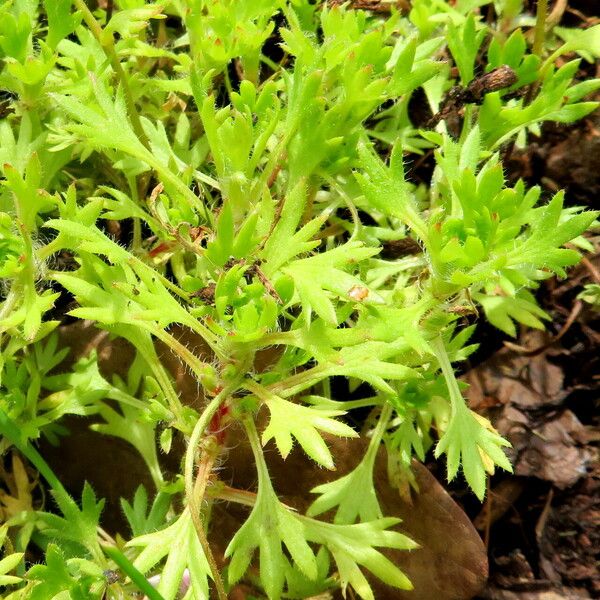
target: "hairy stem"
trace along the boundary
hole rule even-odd
[[[177,354],[182,361],[186,363],[198,378],[201,383],[206,375],[207,364],[203,362],[190,351],[185,345],[181,343],[173,336],[159,327],[152,328],[152,333],[169,347],[173,352]],[[213,345],[203,338],[219,358],[223,360],[223,354],[215,352]]]
[[[208,482],[218,451],[215,447],[211,449],[203,451],[199,464],[197,477],[192,494],[189,498],[189,507],[193,524],[200,543],[202,547],[210,567],[219,600],[227,600],[227,596],[221,576],[215,559],[207,539],[201,516],[201,500],[204,496]]]
[[[275,494],[269,474],[257,429],[253,419],[248,417],[243,420],[243,422],[254,457],[258,478],[258,489],[260,494],[261,490],[269,489],[273,495]]]
[[[186,452],[184,464],[184,475],[186,495],[189,500],[193,496],[194,484],[194,466],[196,450],[212,418],[219,408],[239,386],[239,380],[236,380],[222,389],[223,390],[212,399],[203,411],[195,425],[190,438]]]
[[[315,384],[329,374],[327,365],[318,365],[314,367],[293,375],[281,381],[272,384],[266,387],[269,392],[284,397],[288,397],[297,393]]]
[[[393,413],[393,406],[388,402],[384,402],[379,419],[375,428],[366,453],[364,459],[369,464],[371,469],[373,468],[374,462],[382,440],[390,420]]]
[[[194,466],[196,450],[212,418],[220,407],[238,387],[241,376],[226,386],[206,407],[196,423],[189,441],[184,463],[184,478],[186,495],[194,526],[210,566],[220,600],[226,600],[227,596],[215,561],[206,538],[200,514],[201,507],[208,481],[216,455],[216,451],[208,452],[203,450],[196,479],[194,482]]]

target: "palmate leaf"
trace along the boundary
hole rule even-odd
[[[122,86],[118,87],[113,98],[106,82],[91,75],[91,86],[97,103],[90,106],[73,95],[49,94],[60,109],[68,114],[72,120],[62,128],[67,134],[68,143],[56,147],[59,149],[75,143],[77,139],[68,136],[74,134],[85,141],[84,157],[86,157],[94,150],[115,150],[140,161],[157,172],[169,192],[173,192],[190,207],[204,209],[201,202],[176,173],[177,165],[172,165],[168,156],[161,152],[156,153],[149,150],[137,135],[146,136],[141,132],[136,132],[129,118],[125,96]],[[146,120],[142,120],[150,130],[150,123]]]
[[[460,464],[468,484],[481,501],[485,497],[486,473],[493,474],[495,464],[512,473],[512,467],[502,448],[512,446],[509,442],[500,436],[487,420],[467,408],[464,404],[453,414],[448,427],[439,441],[435,451],[435,458],[447,453],[447,476],[449,481],[455,477]]]
[[[342,375],[348,377],[354,377],[371,384],[375,388],[385,393],[395,394],[395,390],[385,380],[404,380],[419,377],[418,373],[409,367],[392,361],[400,349],[404,350],[407,346],[406,342],[401,339],[395,343],[373,342],[367,342],[341,348],[339,352],[332,356],[328,357],[327,366],[330,375]]]
[[[393,410],[390,403],[384,402],[379,420],[372,433],[368,448],[358,465],[349,473],[337,480],[317,486],[311,491],[321,495],[312,504],[306,513],[310,516],[314,516],[328,511],[337,506],[334,518],[334,524],[352,524],[358,519],[362,522],[374,521],[383,517],[376,494],[373,478],[373,474],[376,457],[386,430]]]
[[[372,521],[383,517],[373,483],[373,461],[375,454],[367,454],[355,469],[346,475],[332,482],[317,486],[310,491],[321,495],[311,504],[306,515],[313,517],[338,507],[334,519],[334,523],[345,524],[352,524],[358,519],[362,522]]]
[[[516,338],[517,331],[514,321],[538,329],[544,329],[544,323],[539,319],[550,319],[549,315],[535,303],[535,299],[530,293],[525,290],[521,290],[516,297],[504,296],[496,296],[481,294],[474,294],[472,298],[481,305],[489,322],[496,327],[511,336]]]
[[[67,127],[68,130],[81,136],[87,143],[96,148],[108,148],[122,151],[149,164],[156,162],[152,156],[135,134],[128,118],[124,94],[122,87],[118,87],[114,100],[109,94],[106,83],[92,77],[91,83],[97,102],[96,106],[90,107],[74,96],[63,95],[54,93],[50,95],[57,105],[73,119]]]
[[[270,412],[270,420],[262,435],[262,444],[265,445],[269,440],[274,438],[278,449],[284,459],[288,456],[293,444],[293,437],[297,440],[304,450],[312,459],[329,469],[334,469],[332,454],[318,431],[322,431],[342,437],[358,437],[357,433],[349,426],[333,418],[343,415],[345,411],[316,406],[306,406],[288,401],[258,386],[253,386],[253,390],[267,406]]]
[[[59,42],[73,32],[82,18],[77,13],[71,14],[72,0],[44,0],[44,5],[48,21],[48,32],[46,42],[54,50]]]
[[[38,259],[32,241],[37,229],[36,221],[40,213],[46,212],[53,207],[53,201],[47,192],[39,187],[42,185],[42,166],[36,151],[27,158],[24,177],[15,166],[8,164],[2,165],[6,180],[4,184],[13,196],[14,206],[20,226],[19,234],[11,244],[0,231],[0,255],[6,252],[14,258],[5,266],[6,274],[11,276],[14,291],[19,290],[12,308],[0,322],[0,333],[21,326],[23,335],[28,342],[34,341],[40,332],[43,316],[54,304],[59,295],[48,290],[38,294],[36,287],[36,279],[39,275]]]
[[[79,222],[63,219],[52,219],[45,222],[45,227],[56,229],[59,233],[57,240],[63,247],[79,251],[102,255],[106,256],[109,261],[114,264],[119,264],[128,262],[133,256],[124,248],[112,240],[103,233],[93,224],[84,222]],[[95,203],[98,214],[101,209],[101,199]],[[98,218],[96,213],[92,218]]]
[[[368,339],[376,341],[393,342],[403,338],[410,347],[420,355],[431,351],[419,322],[433,305],[432,300],[425,299],[414,304],[400,307],[386,305],[382,306],[370,306],[368,310],[361,311],[355,329],[363,331],[368,335]]]
[[[369,330],[357,327],[336,329],[326,326],[322,320],[316,319],[310,328],[304,328],[293,331],[284,338],[286,343],[297,346],[311,353],[319,364],[315,369],[317,381],[325,377],[337,375],[356,378],[370,384],[376,389],[389,394],[397,393],[385,380],[396,380],[415,379],[420,377],[419,372],[401,362],[409,355],[414,355],[413,344],[401,337],[391,342],[369,341],[361,341],[369,338]],[[342,346],[338,351],[333,348]],[[305,386],[295,391],[301,391]]]
[[[320,243],[312,239],[324,224],[329,214],[327,212],[318,217],[311,220],[302,227],[297,229],[305,207],[307,196],[307,183],[303,178],[285,197],[279,220],[266,241],[260,258],[265,262],[263,270],[268,277],[273,277],[279,268],[297,255],[308,252],[316,247]]]
[[[126,39],[135,36],[149,25],[149,19],[164,19],[166,16],[161,14],[163,8],[157,4],[145,3],[144,6],[137,8],[120,10],[114,13],[111,19],[106,25],[104,29],[104,35],[107,36],[114,33],[118,34],[120,38]]]
[[[392,150],[389,167],[385,165],[372,148],[361,143],[358,149],[362,171],[354,174],[370,206],[385,215],[397,218],[413,230],[424,242],[427,238],[426,227],[417,209],[415,200],[405,181],[403,162],[403,151],[400,144],[396,144]]]
[[[55,514],[41,512],[37,513],[40,523],[45,522],[49,527],[43,531],[53,538],[71,540],[83,546],[94,556],[99,556],[100,549],[97,537],[97,530],[100,514],[104,504],[103,500],[97,502],[95,494],[87,482],[84,485],[81,510],[65,489],[52,470],[37,450],[26,441],[17,424],[0,408],[0,431],[5,438],[17,447],[22,454],[28,458],[52,488],[52,494],[65,518],[62,518]]]
[[[376,547],[403,549],[417,548],[417,544],[399,532],[385,530],[399,523],[399,518],[380,519],[356,525],[342,525],[325,523],[296,514],[279,502],[270,484],[260,485],[256,503],[249,518],[233,538],[225,553],[226,557],[231,557],[228,574],[230,584],[237,582],[247,570],[257,549],[259,550],[260,566],[260,580],[269,599],[281,599],[289,563],[283,548],[284,544],[294,563],[309,580],[315,581],[320,573],[318,562],[308,542],[320,544],[332,554],[337,565],[343,589],[350,585],[364,600],[374,600],[373,593],[360,567],[364,567],[388,584],[403,589],[412,589],[410,582],[401,570],[379,552]]]
[[[330,297],[334,294],[350,301],[349,293],[354,286],[369,293],[364,300],[381,302],[381,298],[367,287],[360,279],[349,274],[345,270],[378,253],[378,248],[366,248],[358,242],[352,242],[322,253],[303,259],[291,260],[299,255],[307,253],[319,245],[319,241],[313,239],[329,216],[331,211],[327,210],[301,227],[297,230],[306,202],[306,181],[302,179],[285,198],[280,218],[270,235],[260,256],[264,262],[263,271],[269,277],[274,279],[281,272],[291,276],[296,286],[300,301],[309,319],[312,309],[329,323],[336,323],[335,309]]]
[[[414,454],[423,462],[425,459],[425,452],[423,435],[418,431],[418,427],[416,423],[416,416],[407,411],[400,424],[390,436],[387,442],[388,453],[390,452],[397,453],[403,464],[409,465]]]
[[[310,353],[321,364],[330,363],[331,374],[344,375],[343,371],[352,372],[360,362],[368,361],[372,366],[381,367],[381,377],[391,379],[416,376],[416,372],[408,370],[404,367],[387,360],[396,356],[412,357],[409,364],[414,364],[423,353],[431,352],[420,321],[434,304],[429,300],[400,308],[383,305],[372,305],[357,307],[358,319],[352,327],[332,327],[319,318],[312,321],[310,325],[295,329],[284,334],[285,343],[299,347]],[[365,368],[362,375],[370,375]],[[384,385],[385,391],[390,389]]]
[[[55,300],[60,296],[60,293],[53,293],[49,290],[44,290],[41,294],[37,294],[33,285],[27,288],[23,297],[21,306],[11,312],[9,316],[0,323],[0,333],[22,326],[23,335],[28,342],[33,342],[42,338],[58,325],[58,321],[52,321],[42,322],[42,318],[46,312],[50,310],[54,305]]]
[[[44,377],[41,387],[52,392],[37,403],[37,416],[19,423],[21,430],[27,437],[32,438],[36,437],[37,431],[50,423],[56,422],[63,416],[67,414],[86,416],[97,413],[99,409],[99,401],[106,397],[129,400],[126,394],[115,388],[103,378],[98,369],[96,352],[92,351],[89,356],[82,358],[76,362],[71,372],[62,374]]]
[[[455,477],[461,464],[468,484],[480,500],[484,499],[486,483],[486,473],[493,474],[496,465],[512,473],[512,467],[502,448],[512,446],[509,442],[502,438],[492,426],[489,421],[470,410],[465,403],[442,338],[439,337],[432,342],[432,347],[440,365],[449,393],[451,408],[450,419],[435,449],[436,458],[447,453],[447,473],[449,482]]]
[[[140,485],[136,490],[131,504],[126,500],[121,498],[120,503],[134,536],[139,536],[156,531],[163,525],[170,506],[171,495],[162,491],[158,492],[148,512],[148,494],[144,486]]]
[[[81,307],[73,310],[71,314],[80,318],[92,319],[97,322],[107,325],[115,323],[128,323],[135,322],[135,305],[132,307],[123,294],[107,292],[97,285],[77,276],[66,273],[54,273],[53,278],[74,295]]]
[[[279,502],[270,484],[266,482],[264,486],[260,485],[256,503],[248,519],[236,533],[225,551],[225,556],[231,558],[228,573],[229,583],[233,584],[239,580],[248,569],[255,551],[259,549],[260,565],[260,580],[269,598],[274,600],[280,598],[285,582],[285,573],[287,560],[283,550],[284,545],[296,566],[311,580],[315,580],[319,572],[315,556],[307,541],[304,521]]]
[[[481,27],[478,31],[474,15],[472,11],[464,24],[458,27],[450,24],[448,28],[448,45],[459,71],[463,85],[467,85],[474,77],[474,67],[477,54],[482,43],[486,36],[487,31],[487,27]]]
[[[106,579],[98,565],[88,560],[76,559],[67,560],[57,545],[49,544],[46,550],[46,564],[36,564],[27,573],[27,579],[38,582],[28,594],[27,598],[31,600],[100,600],[103,596]]]
[[[600,58],[600,25],[597,25],[583,30],[575,29],[568,29],[563,27],[557,28],[557,34],[565,40],[566,44],[560,49],[561,53],[565,53],[573,51],[580,51],[596,58]]]
[[[91,429],[103,434],[119,437],[134,446],[143,458],[157,487],[163,482],[162,472],[158,460],[156,442],[156,434],[155,427],[150,423],[139,419],[140,410],[138,406],[133,407],[125,403],[120,404],[120,413],[104,402],[100,402],[97,410],[105,421],[104,423],[97,423],[90,425]]]
[[[387,530],[401,522],[395,518],[383,518],[365,523],[345,525],[325,523],[304,517],[303,521],[306,525],[306,532],[309,540],[324,545],[333,556],[338,569],[341,586],[344,593],[348,585],[364,600],[374,600],[374,594],[360,567],[365,568],[388,585],[401,589],[409,590],[413,587],[410,581],[398,567],[375,548],[382,547],[405,550],[415,549],[419,546],[404,534]]]
[[[552,120],[560,122],[570,122],[579,119],[593,111],[598,106],[598,102],[579,102],[571,103],[568,92],[572,79],[577,71],[579,64],[579,60],[567,62],[555,71],[552,64],[547,62],[540,70],[545,73],[540,91],[533,101],[526,105],[520,100],[515,103],[504,104],[498,93],[487,94],[479,113],[479,122],[485,145],[491,149],[499,147],[502,143],[515,136],[526,127],[548,120]]]
[[[91,486],[86,482],[83,490],[81,508],[78,507],[76,503],[64,490],[54,489],[52,493],[64,517],[44,512],[37,512],[40,519],[46,526],[42,532],[51,539],[62,539],[82,545],[94,553],[98,548],[97,531],[100,515],[104,506],[104,500],[97,501],[96,496]]]
[[[80,258],[82,266],[77,272],[56,272],[51,276],[74,294],[80,306],[69,313],[80,318],[91,319],[106,325],[124,323],[138,327],[155,322],[164,329],[174,322],[178,322],[195,325],[195,321],[175,299],[164,286],[159,274],[145,265],[138,262],[122,248],[124,260],[116,261],[118,254],[112,254],[116,264],[110,265],[95,256],[81,253]],[[93,244],[94,251],[98,251],[99,247]]]
[[[158,590],[165,600],[174,600],[177,596],[184,572],[187,566],[190,573],[191,586],[194,600],[208,600],[209,596],[208,579],[210,575],[210,569],[194,528],[189,509],[187,507],[176,521],[164,529],[134,538],[127,543],[127,547],[142,548],[141,552],[133,562],[134,567],[145,575],[166,557],[166,561],[160,573],[160,579]]]
[[[160,233],[164,235],[164,226],[155,218],[145,210],[127,194],[117,189],[107,186],[100,186],[99,190],[112,197],[105,196],[89,198],[87,202],[101,202],[104,210],[102,217],[108,219],[119,221],[134,217],[146,222],[154,233]]]
[[[529,237],[509,254],[507,266],[516,265],[532,265],[536,268],[542,268],[553,272],[562,277],[566,276],[565,267],[576,264],[579,259],[579,254],[576,250],[560,248],[565,244],[581,235],[592,223],[599,213],[595,211],[588,211],[577,214],[565,213],[563,209],[564,193],[559,191],[552,199],[548,205],[537,209],[531,223]]]
[[[283,267],[282,271],[293,279],[306,319],[310,321],[310,316],[313,310],[329,324],[337,324],[337,317],[333,303],[330,298],[332,294],[347,301],[352,301],[352,291],[357,289],[364,290],[365,297],[363,302],[382,301],[378,294],[368,289],[361,279],[346,272],[342,268],[348,268],[363,261],[379,252],[379,248],[368,248],[357,242],[349,242],[343,245],[326,252],[320,253],[310,257],[296,260]]]
[[[443,39],[437,37],[418,45],[418,39],[415,35],[407,40],[403,36],[399,36],[394,50],[391,57],[386,66],[393,69],[386,92],[392,96],[400,96],[412,92],[440,71],[440,66],[437,62],[424,57],[430,55],[443,43]]]
[[[298,515],[280,502],[273,488],[267,467],[262,454],[254,423],[248,419],[246,426],[258,470],[258,491],[255,504],[249,517],[235,535],[225,552],[225,556],[231,558],[228,574],[230,584],[237,582],[247,570],[257,549],[259,553],[260,580],[270,600],[281,599],[289,567],[289,562],[283,546],[297,568],[311,581],[315,581],[321,570],[309,542],[324,546],[333,556],[338,568],[343,590],[350,584],[363,599],[373,600],[373,593],[360,567],[364,567],[390,585],[404,589],[412,589],[409,580],[397,567],[376,549],[380,546],[399,549],[410,549],[416,547],[415,543],[401,533],[385,530],[399,523],[399,519],[378,519],[357,525],[329,524]],[[371,445],[375,454],[380,438]],[[381,423],[388,423],[386,418]]]

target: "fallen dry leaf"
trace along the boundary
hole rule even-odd
[[[400,517],[403,521],[398,528],[420,544],[421,548],[413,551],[388,551],[384,553],[410,577],[415,589],[410,592],[403,592],[385,585],[375,578],[370,578],[377,599],[436,600],[466,600],[475,596],[485,583],[487,576],[487,555],[481,539],[467,516],[423,464],[414,463],[415,476],[420,492],[414,495],[411,504],[401,500],[397,489],[391,487],[388,481],[385,451],[381,448],[375,466],[375,485],[384,515]],[[344,439],[328,437],[327,441],[335,458],[337,470],[334,474],[321,468],[296,448],[284,462],[275,450],[267,447],[266,458],[275,487],[283,502],[303,512],[315,498],[306,492],[313,487],[349,472],[358,463],[366,448],[366,441],[362,439]],[[246,444],[234,435],[230,441],[232,447],[219,475],[224,480],[241,489],[252,490],[256,484],[255,472],[251,465],[250,452]],[[223,552],[227,543],[247,514],[245,509],[217,503],[212,520],[210,538]]]
[[[423,465],[414,463],[415,476],[420,492],[414,495],[411,503],[406,503],[388,482],[386,458],[382,447],[377,458],[375,477],[377,491],[384,514],[403,519],[400,529],[420,544],[421,548],[412,552],[390,551],[386,554],[407,573],[416,589],[411,592],[402,592],[373,579],[376,599],[437,600],[467,600],[475,596],[485,583],[487,576],[487,556],[482,541],[467,516]],[[134,448],[122,440],[90,431],[88,427],[93,419],[69,418],[66,422],[71,431],[58,449],[45,444],[42,452],[69,490],[78,496],[85,480],[91,482],[98,495],[107,499],[102,523],[110,532],[127,531],[118,503],[119,497],[131,498],[136,487],[142,483],[149,489],[153,487],[144,463]],[[347,440],[331,437],[328,442],[337,461],[337,471],[333,474],[321,468],[296,449],[284,462],[275,450],[266,449],[266,458],[275,487],[285,503],[304,511],[314,498],[309,492],[312,487],[352,470],[365,452],[366,439]],[[101,374],[110,379],[113,372],[125,376],[133,355],[132,348],[83,322],[61,328],[62,343],[72,348],[72,352],[62,368],[96,348]],[[219,477],[230,485],[250,491],[257,481],[251,452],[242,434],[232,426],[229,432],[228,445],[231,449],[223,459]],[[214,507],[210,531],[211,541],[221,553],[247,514],[245,507],[217,502]],[[172,373],[185,401],[196,407],[202,402],[196,382],[169,351],[157,344],[162,361]],[[177,338],[197,353],[208,355],[208,349],[197,338],[184,331],[177,331]],[[272,350],[257,357],[259,368],[265,368],[276,356]],[[183,449],[181,445],[174,448],[167,460],[176,469]]]
[[[585,431],[584,427],[570,410],[566,410],[556,417],[535,428],[527,446],[520,455],[515,465],[515,474],[523,476],[533,476],[553,482],[558,488],[562,489],[571,486],[587,473],[586,467],[591,458],[590,450],[579,446],[575,440],[579,433]]]
[[[545,352],[532,356],[526,356],[508,348],[502,348],[489,359],[467,373],[463,379],[471,386],[466,394],[471,408],[478,410],[497,405],[512,405],[523,410],[537,409],[544,406],[560,404],[566,395],[563,389],[564,376],[561,368],[549,361]],[[522,345],[528,347],[538,347],[544,344],[544,334],[534,331],[523,337]]]
[[[591,598],[585,589],[569,589],[561,587],[556,589],[551,589],[531,591],[522,591],[516,592],[494,588],[489,588],[482,597],[486,600],[583,600]]]

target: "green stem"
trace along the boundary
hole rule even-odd
[[[534,40],[532,48],[532,53],[541,58],[543,53],[546,31],[546,27],[548,0],[538,0],[536,11],[536,22],[534,32]],[[524,101],[524,106],[529,105],[537,94],[541,84],[540,83],[545,77],[549,63],[547,61],[540,66],[537,79],[528,88]],[[510,144],[510,150],[514,146],[515,142],[513,139]],[[510,154],[510,151],[505,156],[505,162]]]
[[[300,336],[297,330],[290,330],[288,331],[276,331],[268,333],[262,336],[259,341],[261,347],[266,348],[271,346],[286,345],[295,346],[300,342]]]
[[[58,238],[56,238],[49,243],[41,248],[37,250],[37,256],[40,261],[44,261],[54,254],[58,252],[63,248],[62,241]]]
[[[291,376],[283,380],[265,387],[269,392],[283,397],[287,397],[295,394],[318,382],[329,375],[329,367],[326,365],[319,365]]]
[[[136,256],[142,253],[142,241],[141,222],[139,217],[133,217],[133,229],[132,252]],[[138,178],[129,176],[127,178],[128,185],[130,190],[131,198],[136,205],[139,206],[140,202],[138,186]]]
[[[540,68],[539,73],[540,73],[538,79],[542,81],[552,66],[555,62],[557,58],[566,53],[572,51],[573,46],[572,42],[566,42],[558,48],[545,60]]]
[[[263,401],[267,401],[273,396],[272,392],[256,382],[250,379],[249,379],[244,382],[244,386],[247,390],[251,392],[259,399]]]
[[[127,558],[119,549],[114,546],[107,545],[102,548],[108,556],[130,579],[135,586],[150,600],[164,600],[164,598],[148,581],[144,576]]]
[[[183,415],[183,407],[179,398],[172,385],[167,372],[158,358],[154,346],[150,340],[149,344],[134,344],[137,350],[150,367],[160,387],[164,394],[171,412],[180,427],[182,427],[184,422]],[[154,329],[150,329],[150,333],[154,333]]]
[[[19,296],[16,281],[13,282],[6,298],[0,307],[0,324],[5,320],[12,311],[16,305]],[[0,336],[3,331],[4,330],[0,329]]]
[[[368,407],[377,406],[382,404],[382,401],[379,397],[375,396],[373,397],[354,400],[347,400],[343,402],[343,409],[349,411],[358,408],[363,408]]]
[[[263,170],[252,189],[251,197],[260,197],[267,183],[272,175],[278,167],[280,162],[284,161],[284,150],[298,129],[298,121],[294,119],[294,122],[288,127],[286,132],[276,145],[274,149],[270,152],[270,156]],[[292,184],[288,181],[288,189],[292,189]]]
[[[204,496],[208,482],[209,477],[218,454],[218,449],[211,451],[203,450],[198,473],[192,494],[189,498],[189,508],[192,520],[196,533],[205,555],[209,564],[219,600],[227,600],[227,594],[215,559],[209,544],[201,517],[201,501]]]
[[[398,215],[410,229],[412,229],[426,248],[430,248],[430,243],[426,224],[417,211],[410,206],[408,201],[405,201],[400,212],[403,214]]]
[[[270,492],[271,494],[275,495],[262,448],[255,423],[250,417],[246,417],[243,422],[254,457],[258,478],[258,494],[257,499],[262,494]]]
[[[349,242],[353,241],[360,233],[362,229],[362,223],[356,207],[352,200],[349,196],[332,176],[322,172],[321,176],[328,182],[330,189],[335,190],[346,204],[352,216],[354,228],[352,233],[348,241]]]
[[[221,484],[213,487],[208,491],[208,495],[212,498],[214,498],[228,502],[234,502],[245,506],[254,507],[256,503],[257,496],[256,493],[238,489],[225,485]]]
[[[37,294],[35,282],[36,278],[34,260],[34,252],[32,240],[29,229],[23,221],[19,219],[18,224],[25,247],[23,268],[18,276],[21,286],[21,292],[24,297],[23,303],[27,306],[34,306]],[[16,201],[17,209],[20,205],[20,201]],[[33,337],[37,334],[37,330],[33,333]],[[30,342],[32,336],[27,336]]]
[[[224,80],[226,89],[229,97],[231,97],[233,90],[229,73],[227,68],[225,68],[224,71]]]
[[[193,354],[186,346],[182,344],[173,336],[158,326],[149,330],[170,348],[188,365],[201,381],[206,375],[206,364]],[[222,362],[227,362],[227,357],[221,352],[216,343],[211,337],[207,340],[203,334],[204,330],[196,330],[215,354]],[[185,323],[189,326],[191,324]]]
[[[170,260],[171,269],[176,280],[180,283],[184,280],[187,275],[186,268],[184,262],[184,253],[180,251],[173,253]]]
[[[196,423],[189,440],[184,462],[184,478],[186,495],[190,512],[198,538],[203,548],[211,569],[217,590],[219,600],[226,600],[227,596],[215,561],[205,535],[199,516],[199,512],[214,458],[211,459],[211,455],[205,453],[203,468],[199,472],[198,477],[194,484],[194,467],[196,450],[205,431],[210,421],[220,407],[239,386],[239,383],[243,377],[243,370],[240,375],[224,388],[206,407]]]
[[[442,337],[438,336],[431,341],[431,347],[438,361],[448,389],[451,403],[451,412],[453,418],[458,412],[458,411],[465,407],[465,403],[448,356]]]
[[[281,69],[281,64],[277,63],[272,60],[267,56],[263,54],[260,55],[260,60],[270,68],[274,71],[274,75],[278,73]]]
[[[534,33],[534,40],[532,50],[533,54],[541,57],[543,51],[543,47],[545,39],[547,14],[548,10],[548,0],[537,0],[536,17],[536,21]]]
[[[384,402],[379,419],[375,428],[366,453],[364,458],[364,462],[367,463],[372,471],[376,456],[385,432],[386,431],[393,412],[393,406],[388,402]]]
[[[27,442],[23,442],[18,427],[10,417],[0,407],[0,431],[35,467],[53,489],[66,495],[68,495],[65,489],[60,481],[40,454]]]

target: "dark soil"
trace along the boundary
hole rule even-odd
[[[589,257],[563,281],[549,281],[539,290],[538,298],[552,318],[548,333],[526,331],[513,343],[506,343],[465,375],[471,385],[470,402],[475,409],[491,417],[499,431],[511,441],[515,476],[497,475],[493,480],[484,508],[471,506],[460,489],[455,493],[480,530],[488,548],[490,569],[489,584],[479,598],[491,600],[546,600],[600,598],[600,468],[599,453],[600,431],[600,313],[576,298],[585,284],[600,283],[600,237],[591,235],[597,253]],[[549,126],[525,151],[513,152],[507,163],[508,176],[541,185],[548,194],[565,188],[567,204],[600,208],[600,111],[574,126]],[[490,340],[484,336],[480,341],[487,345]]]

